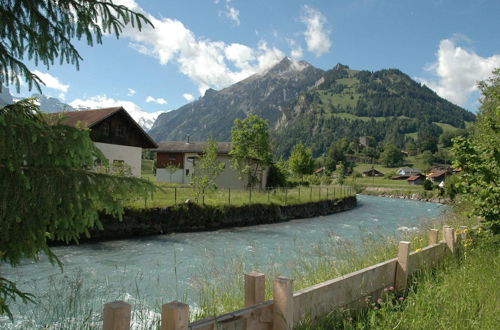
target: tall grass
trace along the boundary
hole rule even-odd
[[[399,298],[389,293],[379,300],[371,303],[369,309],[356,313],[347,310],[341,311],[334,311],[328,316],[315,321],[308,320],[299,326],[300,330],[313,329],[446,329],[498,329],[500,324],[500,315],[499,311],[500,301],[499,295],[500,289],[499,279],[500,269],[500,235],[479,239],[475,245],[466,247],[463,258],[450,258],[445,262],[432,270],[421,272],[412,278],[408,295],[404,298]]]

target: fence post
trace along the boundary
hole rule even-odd
[[[228,197],[229,205],[231,205],[231,190],[232,189],[228,188]]]
[[[272,189],[268,188],[267,191],[267,198],[268,204],[270,201],[270,190]]]
[[[445,241],[446,241],[446,228],[448,228],[451,226],[447,225],[443,225],[442,232],[442,240]]]
[[[428,234],[429,240],[429,245],[433,245],[438,243],[438,230],[436,229],[431,229]]]
[[[299,184],[298,191],[298,200],[300,203],[300,186]]]
[[[273,283],[273,298],[274,302],[273,309],[273,330],[291,330],[293,326],[293,280],[285,277],[280,276],[275,279]]]
[[[396,291],[402,294],[406,294],[407,284],[408,272],[409,262],[410,242],[406,241],[400,241],[399,245],[398,254],[398,258],[396,266],[395,287]]]
[[[286,207],[287,204],[287,196],[288,190],[286,186],[285,188],[285,198],[284,203]]]
[[[463,242],[467,237],[467,235],[466,231],[468,227],[466,226],[460,226],[460,237]]]
[[[249,204],[251,204],[252,196],[252,186],[250,186],[249,193]]]
[[[125,302],[121,301],[115,301],[104,305],[103,320],[103,330],[130,330],[131,312],[131,305]]]
[[[329,199],[329,189],[327,186],[326,191],[326,198]]]
[[[189,305],[176,301],[175,301],[162,305],[161,324],[161,330],[187,330],[189,323]]]
[[[311,203],[312,199],[312,192],[313,188],[311,186],[310,188],[310,200],[309,200]]]
[[[176,206],[177,202],[177,189],[178,188],[174,187],[174,203]]]
[[[203,187],[202,192],[202,204],[205,205],[205,190]]]
[[[265,276],[263,273],[253,272],[245,274],[245,307],[249,307],[256,304],[263,302],[265,299]]]
[[[445,227],[444,229],[445,241],[449,249],[452,254],[455,254],[456,249],[455,244],[455,232],[454,228],[449,227]]]
[[[319,189],[318,196],[318,200],[321,200],[321,186],[319,186],[318,189]]]

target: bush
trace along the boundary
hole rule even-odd
[[[434,189],[435,187],[436,186],[432,183],[433,182],[429,180],[425,180],[423,186],[424,190],[428,190],[429,191]]]

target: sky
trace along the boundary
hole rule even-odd
[[[478,107],[477,81],[487,79],[493,69],[500,66],[500,0],[464,0],[314,0],[308,1],[284,0],[114,0],[146,15],[156,28],[146,27],[141,31],[127,26],[119,39],[111,35],[105,37],[102,45],[88,46],[86,42],[75,40],[75,45],[83,58],[78,71],[73,65],[57,63],[49,68],[29,63],[30,68],[36,72],[46,84],[42,91],[48,96],[57,97],[70,105],[94,108],[122,105],[130,112],[155,116],[160,112],[172,110],[199,98],[209,88],[220,90],[255,73],[266,70],[286,56],[298,60],[303,60],[326,71],[341,62],[353,69],[376,71],[382,69],[397,68],[416,80],[426,84],[444,98],[469,110],[476,111]],[[24,86],[21,97],[29,94]]]

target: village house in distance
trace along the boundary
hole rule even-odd
[[[154,140],[150,137],[128,113],[123,107],[113,107],[100,109],[65,112],[51,114],[51,116],[63,116],[61,124],[76,127],[85,127],[90,129],[90,137],[108,160],[111,165],[124,163],[130,166],[131,174],[136,177],[141,177],[141,167],[142,149],[150,149],[158,147]]]
[[[207,146],[207,142],[173,141],[167,141],[165,142],[160,142],[158,148],[152,151],[157,152],[156,177],[158,182],[167,182],[185,184],[190,184],[193,173],[195,173],[198,160],[203,153]],[[248,187],[248,180],[240,180],[240,175],[231,165],[231,155],[228,154],[231,150],[231,142],[217,142],[218,152],[218,160],[225,164],[224,169],[220,175],[214,180],[219,188],[243,189]],[[265,188],[267,181],[268,167],[264,167],[266,168],[258,174],[258,186],[253,188]]]

